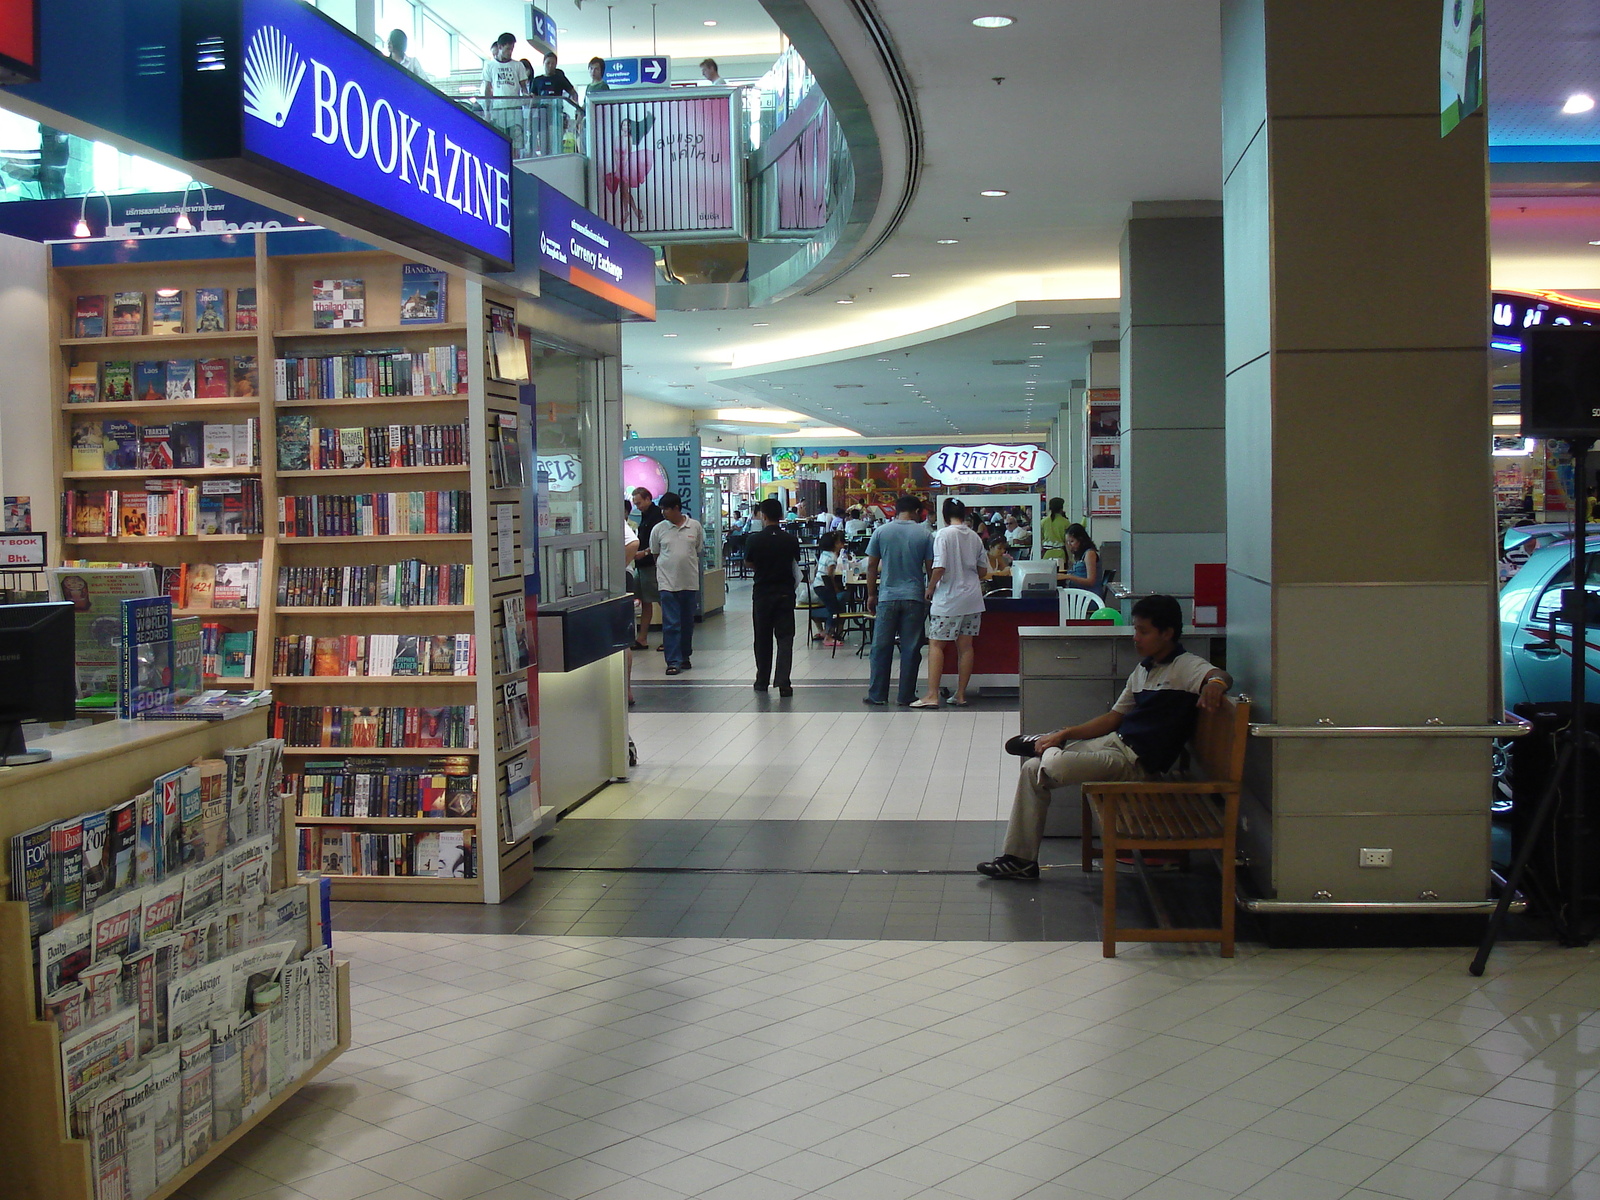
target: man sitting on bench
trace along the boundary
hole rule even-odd
[[[997,879],[1039,879],[1038,853],[1053,788],[1082,782],[1143,780],[1166,773],[1176,763],[1192,733],[1196,706],[1214,711],[1233,683],[1230,675],[1197,655],[1185,651],[1178,639],[1182,629],[1182,610],[1176,598],[1155,594],[1139,600],[1132,609],[1133,645],[1143,657],[1111,711],[1084,723],[1039,736],[1012,738],[1006,749],[1027,759],[1021,770],[1002,856],[977,865],[978,873]]]

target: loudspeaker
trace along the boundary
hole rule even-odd
[[[1575,439],[1600,437],[1600,326],[1548,326],[1522,330],[1521,381],[1522,433],[1528,437]]]

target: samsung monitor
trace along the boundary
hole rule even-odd
[[[28,751],[21,726],[26,721],[67,721],[75,717],[74,605],[68,601],[0,606],[0,767],[47,761],[51,756],[49,751]]]
[[[1054,559],[1013,561],[1012,568],[1013,597],[1034,596],[1045,596],[1054,597],[1057,585],[1057,572],[1060,562]]]

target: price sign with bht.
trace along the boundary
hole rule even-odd
[[[0,570],[21,570],[47,566],[47,552],[46,533],[0,534]]]

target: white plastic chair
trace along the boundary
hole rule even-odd
[[[1101,599],[1089,590],[1069,586],[1059,590],[1059,618],[1061,622],[1086,619],[1101,606]]]

